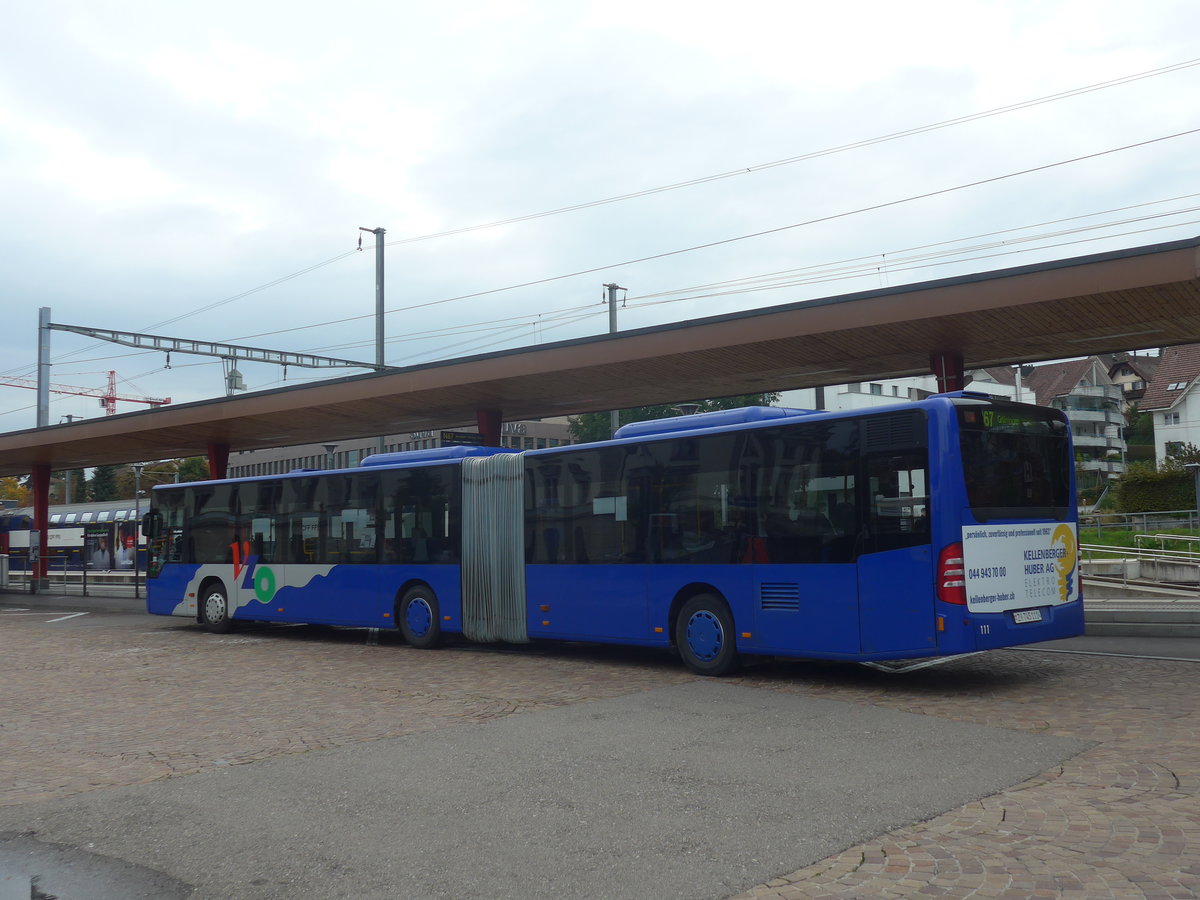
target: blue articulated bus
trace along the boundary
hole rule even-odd
[[[461,447],[373,455],[352,470],[314,471],[156,487],[144,525],[150,540],[148,611],[193,617],[211,631],[226,632],[240,620],[397,628],[414,647],[435,647],[449,634],[483,642],[552,639],[673,648],[697,674],[723,675],[748,654],[871,662],[941,657],[1079,635],[1083,630],[1072,444],[1063,412],[961,391],[868,411],[822,412],[756,407],[630,424],[609,441],[530,451]]]

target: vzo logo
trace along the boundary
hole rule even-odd
[[[234,575],[235,580],[245,573],[240,586],[243,589],[253,589],[256,599],[264,605],[272,601],[277,589],[276,575],[270,567],[258,565],[259,556],[250,553],[250,543],[244,541],[239,543],[235,542],[231,545]]]

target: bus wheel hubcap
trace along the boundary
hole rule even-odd
[[[225,617],[225,604],[224,597],[219,594],[211,594],[207,599],[205,609],[207,619],[214,622],[219,621]]]
[[[699,659],[707,662],[716,658],[720,653],[723,642],[723,632],[720,621],[714,614],[707,610],[702,610],[693,614],[688,623],[687,632],[687,639],[690,650]]]
[[[423,597],[415,598],[408,604],[405,615],[407,625],[413,634],[417,636],[424,636],[430,629],[432,622],[432,611],[427,601]]]

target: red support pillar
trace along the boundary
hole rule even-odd
[[[480,409],[476,412],[478,429],[483,436],[483,445],[496,447],[500,446],[502,419],[502,411],[495,409]]]
[[[32,486],[34,506],[34,519],[33,528],[38,534],[37,550],[38,560],[30,572],[31,590],[35,591],[47,584],[48,558],[49,490],[51,475],[50,464],[34,464],[32,472]]]
[[[935,352],[930,355],[930,367],[937,380],[938,393],[961,390],[964,388],[964,360],[961,353],[951,352]]]
[[[229,453],[230,449],[229,445],[224,443],[210,442],[207,446],[209,476],[213,479],[223,479],[227,477]]]

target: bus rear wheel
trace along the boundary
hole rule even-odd
[[[396,615],[399,627],[406,641],[412,646],[419,649],[431,649],[441,644],[442,638],[440,608],[436,595],[429,587],[421,585],[411,588],[404,593],[398,605]]]
[[[208,588],[202,596],[200,607],[201,622],[209,632],[220,634],[230,633],[234,626],[228,596],[223,586],[218,584]]]
[[[694,596],[684,604],[676,620],[675,629],[676,646],[685,665],[695,674],[708,676],[719,676],[735,670],[740,664],[740,657],[736,649],[732,615],[723,599],[711,592]]]

